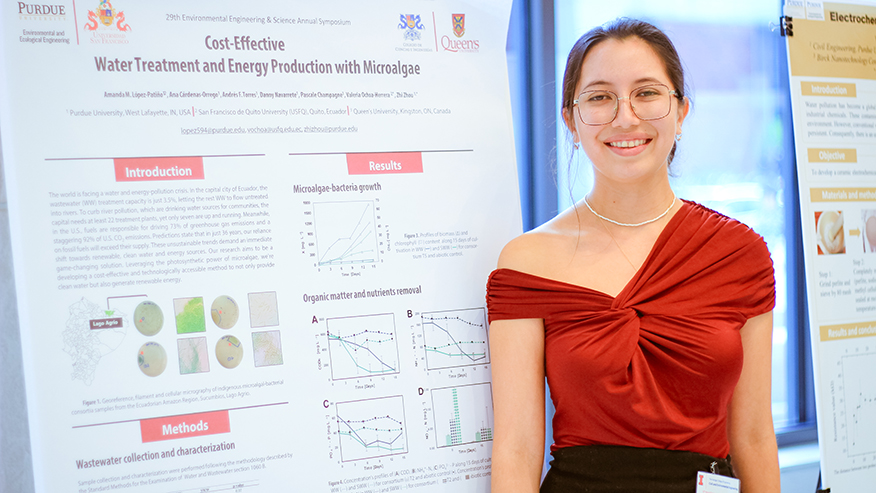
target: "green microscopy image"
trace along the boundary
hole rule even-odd
[[[177,330],[177,334],[182,334],[202,332],[206,332],[206,324],[203,297],[194,297],[192,298],[180,298],[174,299],[174,308]]]

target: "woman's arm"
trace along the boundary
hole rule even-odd
[[[490,344],[493,388],[494,418],[494,432],[491,481],[493,493],[518,492],[534,493],[538,491],[544,461],[545,419],[544,328],[542,319],[496,320],[490,324]]]
[[[743,368],[729,407],[728,434],[734,470],[740,479],[743,493],[780,493],[780,477],[776,439],[772,421],[771,402],[771,366],[772,312],[750,318],[741,330],[744,357]]]

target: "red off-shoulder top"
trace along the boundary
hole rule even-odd
[[[605,444],[692,451],[723,458],[729,451],[726,427],[728,405],[741,372],[743,356],[739,330],[750,317],[769,312],[775,304],[773,266],[764,240],[746,225],[691,202],[685,202],[659,236],[643,266],[615,298],[596,290],[507,269],[494,270],[488,281],[487,299],[490,321],[526,318],[544,318],[546,374],[556,412],[553,419],[554,442],[551,449],[580,445]]]

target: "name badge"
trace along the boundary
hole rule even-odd
[[[697,474],[696,493],[739,493],[740,489],[740,481],[735,478],[699,471]]]

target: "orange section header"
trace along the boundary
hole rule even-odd
[[[810,188],[810,200],[813,202],[846,202],[869,201],[876,201],[876,188],[864,188],[845,187],[841,188]]]
[[[229,414],[227,410],[202,413],[145,419],[140,421],[142,443],[226,433],[230,433],[230,423]]]
[[[853,98],[857,96],[856,91],[856,84],[850,83],[821,82],[801,81],[801,87],[802,95],[807,96],[845,97],[849,97]]]
[[[861,323],[854,323],[834,325],[820,326],[820,337],[821,341],[826,341],[846,339],[876,336],[876,322],[865,322]]]
[[[840,149],[818,148],[808,148],[808,159],[810,163],[824,163],[829,162],[852,163],[857,163],[857,154],[856,149]]]
[[[396,152],[394,153],[372,153],[350,154],[346,154],[349,175],[386,174],[415,173],[423,173],[422,153],[418,152]]]
[[[204,178],[203,157],[156,157],[134,158],[122,158],[114,159],[116,182],[139,181],[191,180]]]

